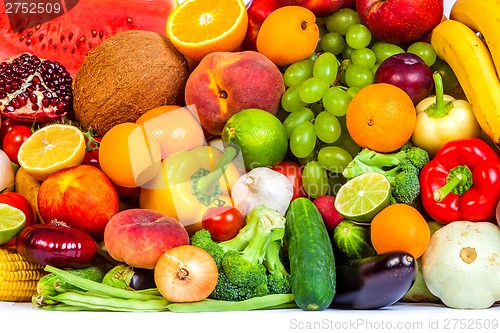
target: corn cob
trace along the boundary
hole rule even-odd
[[[39,279],[46,273],[44,270],[44,266],[32,263],[23,258],[14,248],[4,247],[6,248],[0,248],[0,301],[21,302],[26,302],[31,301],[32,296],[36,293],[37,284]]]

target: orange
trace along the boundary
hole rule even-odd
[[[205,56],[210,53],[218,51],[234,51],[240,46],[245,37],[248,24],[248,16],[246,7],[242,0],[187,0],[173,10],[167,19],[166,32],[167,36],[174,46],[185,56],[196,61],[200,61]]]
[[[351,137],[359,146],[377,151],[383,153],[391,152],[403,146],[411,137],[415,128],[416,120],[416,111],[413,102],[407,93],[398,87],[385,83],[375,83],[362,88],[355,94],[348,107],[346,117],[346,126]]]
[[[102,171],[108,176],[113,183],[126,188],[132,188],[141,186],[155,177],[161,171],[161,151],[160,146],[153,134],[145,130],[143,126],[139,124],[129,122],[125,122],[114,126],[102,137],[99,150],[99,160]]]
[[[145,130],[153,134],[156,138],[160,145],[162,160],[174,153],[179,151],[188,150],[206,144],[203,130],[195,110],[190,107],[181,107],[173,105],[167,105],[155,108],[146,112],[137,119],[136,123],[144,126]]]
[[[411,206],[398,203],[390,205],[382,210],[372,219],[370,228],[372,244],[378,254],[394,251],[402,251],[410,254],[416,259],[422,256],[428,245],[430,238],[430,229],[428,224],[425,219],[418,210]]]
[[[258,52],[266,56],[278,66],[285,66],[304,59],[308,57],[315,51],[319,37],[319,29],[316,23],[316,18],[313,12],[306,8],[301,6],[284,6],[270,13],[263,22],[258,33],[256,44]]]

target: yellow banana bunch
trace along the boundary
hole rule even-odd
[[[431,43],[440,58],[447,62],[453,70],[473,110],[477,120],[483,130],[496,145],[500,147],[500,83],[491,54],[484,43],[471,28],[462,23],[455,20],[449,19],[442,22],[432,30]]]
[[[475,32],[480,32],[485,41],[488,48],[491,54],[498,76],[500,76],[500,0],[456,0],[450,12],[450,19],[458,21],[464,24],[470,28]]]

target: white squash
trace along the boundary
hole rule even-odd
[[[422,257],[422,271],[425,282],[430,292],[440,299],[447,307],[462,309],[485,309],[491,307],[495,302],[500,300],[500,228],[496,224],[485,222],[456,221],[444,226],[433,234],[425,253]]]

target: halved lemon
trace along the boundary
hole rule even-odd
[[[50,124],[34,132],[21,146],[19,150],[18,157],[19,164],[30,175],[34,178],[41,181],[45,180],[48,176],[59,170],[78,165],[82,163],[85,153],[85,140],[83,132],[77,127],[69,124]]]

